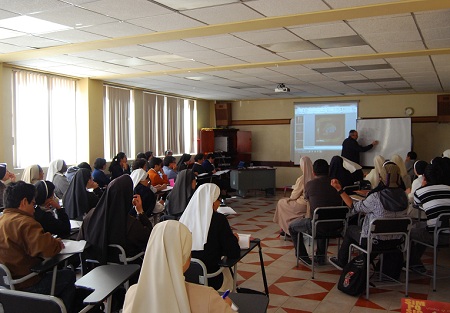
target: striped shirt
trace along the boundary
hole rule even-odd
[[[443,213],[450,213],[450,186],[439,184],[441,185],[428,185],[417,189],[414,194],[414,201],[416,205],[420,206],[425,213],[427,217],[427,230],[432,231],[435,226],[437,217]]]

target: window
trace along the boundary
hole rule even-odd
[[[133,131],[134,127],[134,106],[132,105],[132,91],[129,89],[114,87],[104,85],[104,134],[105,159],[111,159],[119,152],[123,152],[128,156],[134,155],[133,141],[134,135]]]
[[[143,145],[145,148],[153,151],[155,155],[163,155],[166,149],[171,149],[174,154],[191,153],[196,153],[197,131],[196,118],[196,102],[192,100],[153,94],[144,92],[143,99]]]
[[[13,110],[14,158],[15,167],[22,168],[36,163],[42,166],[48,165],[51,160],[64,159],[68,165],[76,163],[77,149],[76,104],[76,81],[72,79],[26,71],[16,70],[13,72],[14,104]]]

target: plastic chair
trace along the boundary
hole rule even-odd
[[[315,239],[338,239],[338,248],[340,243],[340,238],[342,238],[346,231],[350,209],[346,206],[332,206],[328,207],[319,207],[314,210],[313,218],[311,222],[312,226],[311,234],[304,232],[298,233],[297,242],[297,254],[299,250],[300,234],[312,240],[311,255],[313,260],[311,268],[312,270],[312,279],[314,279],[314,257]],[[299,255],[297,255],[297,268],[299,261]],[[324,229],[326,227],[326,232]]]
[[[370,223],[367,241],[367,249],[355,244],[350,244],[349,255],[349,260],[351,257],[353,247],[354,248],[367,255],[366,264],[366,299],[369,299],[369,288],[371,257],[372,254],[380,254],[379,282],[381,281],[383,276],[388,277],[388,276],[382,273],[383,263],[383,253],[391,253],[397,251],[406,252],[406,272],[405,293],[405,297],[408,297],[409,267],[410,241],[409,243],[410,232],[412,225],[412,220],[408,217],[404,217],[400,218],[379,218],[375,219]],[[401,238],[393,240],[391,245],[388,241],[385,245],[379,245],[381,246],[374,245],[374,241],[381,236],[385,236],[387,235],[397,235]],[[391,281],[400,282],[390,277],[389,277]]]
[[[186,280],[186,281],[197,284],[201,284],[207,286],[208,286],[208,278],[211,278],[219,275],[224,269],[224,267],[220,267],[219,270],[213,273],[208,274],[207,271],[205,264],[200,260],[195,258],[191,258],[190,266],[186,272],[184,273]]]
[[[0,311],[6,313],[17,313],[30,312],[63,313],[67,312],[65,307],[63,303],[59,298],[52,296],[33,293],[14,290],[0,289]]]
[[[436,291],[437,267],[437,256],[438,248],[449,245],[439,245],[439,236],[449,236],[448,232],[450,232],[450,213],[442,213],[437,217],[435,226],[433,232],[433,238],[434,240],[432,245],[428,243],[413,239],[412,241],[426,246],[432,248],[433,248],[433,270],[432,275],[424,274],[425,275],[433,278],[433,291]],[[450,276],[441,277],[439,278],[446,278]],[[448,233],[442,233],[446,231]]]
[[[13,279],[11,273],[6,265],[2,264],[0,264],[0,274],[2,279],[0,279],[0,287],[6,288],[8,289],[15,290],[15,285],[19,284],[39,274],[33,272],[21,278],[15,279]]]

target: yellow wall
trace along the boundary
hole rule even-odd
[[[359,101],[358,112],[360,118],[404,117],[404,109],[411,106],[414,110],[414,116],[437,116],[437,94],[408,94],[403,95],[358,96],[350,97],[269,100],[237,101],[232,103],[232,118],[234,122],[242,120],[291,119],[294,114],[294,102],[314,102],[354,100]],[[254,125],[252,126],[235,126],[241,130],[252,131],[252,161],[290,161],[290,125]],[[420,159],[429,160],[433,157],[439,155],[446,149],[450,148],[450,124],[426,123],[413,123],[412,127],[413,139],[413,146]],[[277,167],[277,188],[294,183],[300,172],[297,168]]]

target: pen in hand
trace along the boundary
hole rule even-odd
[[[227,298],[230,292],[230,290],[228,289],[222,294],[221,298],[222,296],[222,300],[223,299]]]

